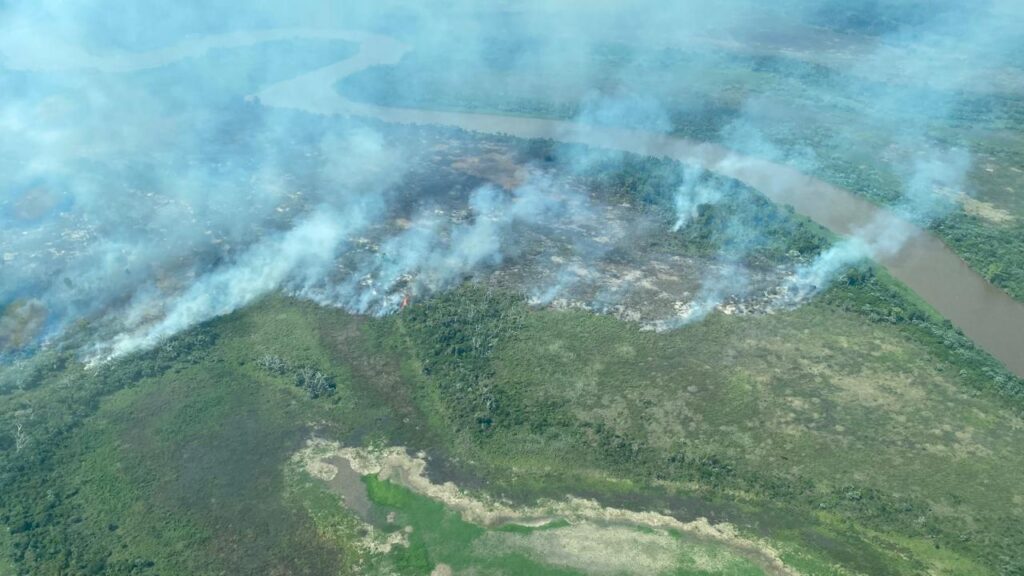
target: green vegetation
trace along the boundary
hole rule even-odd
[[[885,273],[866,264],[850,270],[814,303],[756,318],[714,314],[701,323],[659,335],[602,315],[530,309],[521,296],[469,284],[385,318],[364,318],[277,296],[183,333],[153,350],[94,367],[83,367],[70,346],[51,348],[0,370],[0,526],[0,572],[10,563],[17,574],[345,574],[379,570],[422,575],[438,563],[499,573],[573,573],[578,558],[556,562],[544,544],[580,528],[575,524],[540,533],[529,529],[483,529],[436,502],[374,477],[365,479],[375,528],[387,532],[386,512],[413,529],[407,543],[376,554],[360,545],[367,524],[321,482],[296,469],[291,459],[313,435],[355,446],[401,446],[430,453],[431,478],[520,505],[573,495],[595,499],[606,506],[732,523],[743,537],[767,541],[790,566],[811,574],[1024,574],[1024,456],[1024,385]],[[829,242],[818,228],[736,185],[722,203],[702,210],[686,232],[666,237],[663,248],[698,255],[729,253],[756,267],[816,253]],[[595,168],[585,177],[595,192],[665,219],[680,172],[668,161],[627,157]],[[715,573],[752,573],[750,563],[679,540],[686,554],[721,560]],[[630,528],[626,535],[664,551],[652,534]],[[538,155],[559,154],[549,143],[530,143]],[[678,564],[685,574],[700,573],[697,565]]]
[[[290,39],[242,47],[213,49],[198,58],[192,58],[157,68],[133,73],[127,79],[142,86],[171,87],[171,91],[162,93],[161,101],[169,112],[179,112],[193,108],[203,109],[221,107],[238,100],[262,87],[347,58],[355,54],[357,47],[354,43],[334,40],[310,40]]]
[[[281,500],[281,463],[306,437],[310,407],[301,403],[306,396],[287,379],[264,376],[256,368],[249,338],[221,338],[223,331],[207,326],[177,337],[153,352],[95,370],[83,371],[76,362],[50,375],[33,390],[9,393],[3,402],[5,423],[20,412],[29,441],[23,450],[3,452],[3,523],[12,530],[12,557],[25,573],[120,574],[171,573],[191,574],[227,572],[269,573],[278,570],[299,574],[321,574],[339,561],[334,553],[327,553],[300,514]],[[303,361],[314,361],[315,336],[303,341],[303,328],[275,318],[264,324],[273,331],[251,331],[269,339],[288,337],[290,356]]]
[[[719,201],[698,206],[695,216],[680,230],[656,239],[666,248],[678,254],[734,260],[753,267],[773,266],[791,261],[794,256],[807,258],[815,256],[829,244],[829,237],[827,232],[809,220],[795,216],[791,208],[776,205],[754,190],[736,181],[705,172],[700,175],[701,185],[723,192]],[[644,157],[632,154],[616,154],[611,156],[590,158],[587,168],[580,177],[589,189],[601,195],[608,203],[626,203],[661,220],[666,229],[672,229],[677,217],[673,196],[685,180],[679,163],[665,158]],[[568,162],[585,151],[581,146],[560,144],[549,141],[533,141],[528,152],[532,157],[551,157],[557,163]]]
[[[1009,437],[992,444],[1005,433],[1005,419],[1019,420],[1021,382],[1000,372],[991,361],[906,299],[900,302],[905,313],[892,312],[899,293],[875,277],[832,290],[824,302],[781,316],[744,319],[716,316],[699,325],[661,336],[635,332],[610,319],[574,313],[527,314],[522,322],[504,301],[470,288],[410,311],[400,319],[415,340],[433,334],[421,347],[423,360],[437,380],[451,425],[496,459],[489,464],[528,469],[556,460],[580,469],[604,470],[639,483],[652,478],[701,486],[699,492],[743,494],[754,501],[786,502],[827,523],[859,522],[877,531],[917,536],[978,559],[1005,557],[1009,563],[1020,543],[1013,514],[1007,514],[1005,498],[1016,491],[1021,466]],[[479,339],[506,343],[497,351],[457,347],[442,354],[432,352],[451,337],[422,326],[443,318],[449,334],[462,323]],[[488,315],[515,319],[480,335],[478,322],[460,311],[489,309]],[[993,485],[972,488],[972,479],[983,473]],[[504,492],[516,491],[516,481],[496,480]],[[482,364],[474,380],[463,376],[469,367]],[[883,556],[878,565],[897,566],[898,560]],[[993,531],[983,538],[973,532],[979,525]],[[826,321],[832,330],[825,336],[819,327]],[[857,555],[866,562],[873,556],[861,550]],[[875,321],[865,328],[862,314]],[[984,435],[982,446],[969,447]],[[486,393],[487,405],[476,399]]]
[[[988,281],[1003,288],[1015,298],[1024,301],[1024,241],[1024,217],[1019,218],[1012,224],[994,226],[980,217],[960,212],[956,212],[935,223],[933,229],[974,268],[980,272]]]
[[[547,567],[520,554],[497,554],[474,548],[474,541],[479,540],[486,532],[483,528],[466,522],[456,513],[445,509],[444,505],[413,493],[405,488],[368,476],[365,480],[372,501],[383,508],[397,513],[395,522],[411,526],[412,530],[409,536],[409,546],[396,548],[392,562],[401,573],[428,573],[439,563],[447,564],[457,570],[473,567],[491,574],[540,574],[563,575],[581,573]]]
[[[411,54],[395,67],[375,67],[346,80],[338,88],[348,97],[390,106],[493,113],[562,119],[575,118],[661,130],[698,141],[722,141],[741,152],[792,163],[818,177],[885,205],[898,205],[904,200],[915,151],[906,149],[905,135],[893,126],[920,126],[920,137],[938,148],[961,147],[972,151],[975,161],[964,187],[974,199],[939,198],[937,204],[945,206],[926,218],[926,224],[983,276],[1019,300],[1024,300],[1024,200],[1019,166],[1024,162],[1024,100],[1020,94],[968,94],[943,92],[935,88],[896,87],[861,77],[849,78],[840,69],[781,56],[694,48],[687,50],[641,50],[617,44],[598,45],[568,61],[539,57],[535,67],[515,67],[516,58],[528,58],[497,42],[481,62],[446,46],[432,47],[431,52]],[[597,94],[643,94],[650,100],[626,101],[619,108],[637,107],[637,113],[602,113]],[[879,99],[919,103],[893,117],[877,117]],[[701,78],[680,88],[679,78]],[[947,114],[928,113],[930,102]],[[650,112],[651,105],[664,111],[664,119]],[[450,63],[440,70],[437,62]]]
[[[764,573],[749,561],[729,553],[724,546],[684,539],[682,535],[648,529],[591,525],[572,527],[565,523],[535,528],[513,525],[489,531],[465,521],[439,503],[416,494],[404,488],[371,476],[365,479],[371,499],[384,510],[392,512],[394,521],[411,527],[409,547],[398,547],[393,553],[394,566],[402,572],[426,573],[439,564],[445,564],[455,571],[476,570],[492,574],[519,574],[560,575],[583,574],[587,571],[615,573],[623,569],[624,562],[649,563],[654,571],[659,562],[665,564],[664,575],[693,576],[706,574],[755,575]],[[637,566],[627,565],[629,571],[636,572]],[[592,543],[605,546],[604,550],[597,549]],[[707,565],[715,566],[713,570],[706,570]]]
[[[688,510],[729,520],[748,534],[769,538],[789,561],[821,574],[832,564],[870,573],[916,573],[927,566],[952,567],[949,573],[1011,573],[1020,567],[1020,443],[1019,381],[1007,376],[883,277],[864,272],[828,293],[822,302],[792,312],[757,318],[712,317],[702,324],[660,336],[605,317],[529,310],[518,298],[468,286],[390,318],[369,321],[277,297],[178,337],[159,349],[88,371],[73,362],[47,362],[37,380],[2,396],[4,439],[19,421],[31,449],[4,440],[0,518],[11,530],[9,556],[24,573],[199,574],[226,571],[346,572],[361,557],[341,530],[352,519],[309,486],[289,489],[284,464],[312,432],[350,442],[399,443],[451,461],[478,462],[459,473],[488,479],[488,491],[528,503],[539,496],[586,495],[637,508]],[[269,353],[297,366],[317,366],[337,384],[335,394],[313,399],[287,374],[269,374],[258,360]],[[396,565],[418,566],[422,549],[435,550],[426,529]],[[378,505],[400,507],[403,491],[369,482]],[[424,501],[423,514],[449,514]]]

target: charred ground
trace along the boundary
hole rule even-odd
[[[344,507],[326,484],[288,469],[289,460],[313,435],[359,447],[404,446],[427,454],[431,479],[453,481],[476,496],[526,506],[571,495],[595,498],[605,506],[734,524],[742,537],[763,540],[792,568],[806,573],[1012,573],[1019,568],[1019,446],[1021,384],[882,272],[854,268],[813,304],[744,316],[712,311],[704,321],[661,334],[593,311],[531,304],[532,282],[554,252],[571,247],[562,226],[515,229],[508,258],[440,293],[422,292],[388,316],[360,316],[279,295],[175,337],[157,349],[86,370],[79,362],[73,340],[4,369],[1,508],[10,559],[18,571],[122,574],[231,572],[350,573],[373,565],[415,574],[462,560],[435,539],[415,539],[388,552],[367,553],[358,513]],[[413,192],[396,209],[394,223],[375,231],[383,238],[404,229],[400,217],[440,209],[442,223],[459,225],[469,191],[488,183],[466,168],[485,162],[505,166],[489,184],[514,189],[520,165],[540,172],[615,219],[650,227],[649,244],[601,251],[593,269],[607,277],[658,274],[658,253],[707,266],[743,240],[730,235],[729,218],[754,217],[765,236],[733,262],[771,275],[800,254],[819,250],[829,239],[747,190],[725,186],[742,206],[720,203],[699,214],[687,230],[669,235],[674,213],[665,207],[679,176],[678,165],[628,156],[580,175],[559,159],[580,157],[547,143],[471,139],[457,132],[424,131],[424,158],[407,182]],[[370,476],[375,503],[403,518],[446,518],[469,531],[455,516]],[[329,392],[313,397],[291,369],[315,369],[331,383]],[[525,565],[496,549],[478,549],[493,570],[513,572]],[[381,256],[369,237],[354,261]],[[281,359],[282,370],[262,360],[269,355]],[[396,290],[412,290],[414,277]]]

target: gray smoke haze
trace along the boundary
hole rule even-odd
[[[953,197],[963,192],[970,159],[965,151],[957,149],[939,151],[927,150],[914,164],[912,173],[908,176],[902,201],[894,208],[894,213],[903,217],[903,222],[889,214],[881,213],[864,227],[856,230],[848,237],[840,240],[812,261],[798,268],[786,287],[792,301],[799,302],[826,289],[837,274],[860,261],[894,256],[917,231],[906,222],[916,222],[926,225],[952,209]]]
[[[673,197],[673,201],[676,218],[672,230],[677,232],[698,216],[698,209],[703,206],[717,203],[723,196],[722,190],[702,183],[700,179],[702,170],[691,167],[683,170],[683,180]]]
[[[393,225],[411,162],[422,146],[374,122],[271,109],[250,97],[266,86],[342,61],[360,49],[332,32],[355,29],[392,36],[412,48],[405,58],[426,72],[423,78],[404,74],[376,96],[394,105],[426,105],[448,92],[469,103],[500,94],[495,111],[570,118],[582,124],[616,126],[719,142],[742,154],[788,163],[806,172],[817,172],[826,158],[867,147],[881,155],[898,179],[897,211],[924,226],[955,207],[971,164],[971,145],[942,133],[965,98],[1022,89],[1022,3],[1006,0],[967,2],[791,0],[766,6],[748,0],[660,2],[387,2],[333,3],[316,0],[259,4],[241,10],[234,1],[112,3],[106,0],[0,2],[0,350],[19,350],[60,335],[81,320],[104,327],[92,353],[99,359],[144,349],[192,325],[232,311],[278,289],[361,313],[392,313],[408,298],[446,289],[481,270],[495,269],[520,253],[524,229],[594,226],[603,214],[586,196],[557,184],[537,170],[509,190],[486,184],[468,193],[462,221],[422,207],[397,229]],[[884,219],[795,266],[786,288],[795,304],[823,290],[843,268],[864,258],[896,253],[914,231]],[[673,325],[702,318],[729,297],[752,289],[744,257],[766,240],[737,214],[728,235],[736,239],[702,271],[702,287]],[[678,189],[669,192],[674,217],[664,234],[683,233],[705,209],[731,197],[728,187],[709,183],[699,167],[681,165]],[[581,281],[581,265],[606,256],[606,246],[581,239],[569,241],[577,259],[527,288],[534,303],[547,304]],[[567,161],[581,175],[615,153],[578,153]],[[363,237],[388,229],[370,256],[351,256]]]
[[[859,123],[832,134],[834,148],[846,146],[868,128],[894,151],[893,170],[900,176],[899,199],[893,204],[896,214],[925,228],[954,209],[957,198],[971,193],[966,177],[972,165],[971,153],[959,142],[938,136],[968,94],[998,92],[1007,88],[999,72],[1011,65],[1024,45],[1020,32],[1024,10],[1020,3],[998,1],[939,14],[924,26],[907,26],[890,33],[877,48],[861,57],[840,85],[840,94],[862,95],[861,79],[885,79],[895,84],[888,88],[869,90],[873,105],[860,112]],[[862,259],[891,256],[897,253],[915,231],[882,215],[848,238],[840,241],[813,262],[799,269],[790,286],[798,300],[822,291],[840,270]],[[1024,82],[1017,82],[1017,90],[1024,88]]]
[[[111,355],[117,356],[153,346],[162,340],[192,325],[233,311],[272,290],[283,288],[303,289],[322,278],[331,265],[348,226],[357,230],[362,223],[358,215],[350,222],[331,211],[317,212],[277,237],[259,241],[249,248],[231,265],[216,269],[198,278],[180,295],[170,298],[166,309],[153,312],[137,310],[164,304],[150,295],[143,295],[142,302],[133,301],[126,323],[150,314],[160,319],[155,324],[119,335],[109,346]]]
[[[308,287],[298,292],[324,304],[339,305],[360,313],[387,313],[397,310],[406,298],[427,295],[450,287],[475,271],[500,266],[504,257],[515,254],[516,226],[523,225],[538,227],[570,223],[592,218],[586,198],[576,194],[563,195],[553,183],[541,175],[535,175],[509,193],[489,184],[470,193],[466,220],[456,223],[433,212],[422,212],[405,225],[406,229],[386,239],[370,261],[358,266],[347,281],[325,287]]]

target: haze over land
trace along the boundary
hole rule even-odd
[[[11,97],[4,102],[5,202],[4,273],[0,297],[11,308],[4,320],[22,345],[58,335],[76,320],[120,310],[104,352],[147,346],[192,324],[236,308],[273,289],[336,294],[332,301],[359,310],[374,296],[337,288],[359,279],[331,276],[333,262],[366,229],[388,218],[407,164],[409,142],[393,141],[358,121],[320,134],[306,120],[269,112],[243,98],[264,85],[298,73],[297,64],[308,70],[342,60],[358,47],[329,39],[329,26],[383,31],[415,48],[407,59],[434,85],[415,76],[387,86],[387,98],[420,103],[447,96],[435,83],[473,95],[504,84],[516,97],[563,103],[578,121],[672,133],[697,122],[725,94],[735,110],[712,139],[753,156],[791,162],[806,171],[829,161],[817,157],[869,133],[891,174],[895,209],[925,226],[958,209],[958,198],[981,195],[992,216],[1016,222],[1017,200],[993,204],[968,176],[977,162],[968,134],[938,134],[979,97],[992,100],[985,113],[996,123],[1012,112],[1004,98],[1020,85],[1020,5],[1002,1],[967,7],[951,2],[928,7],[880,2],[851,7],[842,3],[794,2],[768,9],[730,1],[713,10],[693,4],[514,5],[486,10],[473,6],[297,7],[284,14],[269,7],[241,13],[222,7],[134,6],[115,15],[92,2],[56,5],[15,3],[4,9],[3,72]],[[827,285],[842,268],[867,256],[894,253],[906,240],[907,232],[870,232],[852,237],[795,270],[791,288],[800,300]],[[502,260],[501,226],[466,232],[486,236],[470,257],[452,245],[406,249],[399,274],[436,266],[472,269]],[[831,123],[822,139],[786,148],[787,116],[828,105],[839,115],[857,111],[857,123]],[[778,81],[766,88],[729,78],[731,58],[760,58],[789,84],[809,84],[794,101]],[[693,172],[676,193],[677,230],[703,205],[715,204],[724,193],[695,183]],[[744,274],[729,273],[735,288],[710,277],[712,304],[743,289]],[[243,32],[297,27],[308,30],[249,38]],[[436,234],[419,231],[419,243],[439,244]],[[530,77],[525,88],[500,83]]]
[[[364,2],[200,2],[0,1],[0,574],[1024,574],[1024,360],[1024,4],[1013,1],[819,0],[693,2]]]

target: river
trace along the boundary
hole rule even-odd
[[[345,40],[359,44],[359,52],[343,61],[267,86],[256,95],[263,105],[326,115],[358,115],[392,123],[440,125],[493,134],[502,133],[524,138],[544,138],[633,153],[674,158],[738,180],[754,188],[776,203],[790,205],[798,212],[840,236],[855,233],[869,243],[884,244],[886,235],[907,238],[896,250],[880,250],[873,256],[895,276],[1018,376],[1024,377],[1024,305],[983,279],[937,237],[861,197],[782,164],[737,154],[717,144],[699,143],[654,132],[587,125],[562,120],[374,106],[347,100],[336,89],[342,79],[373,66],[397,64],[409,48],[393,38],[361,32],[312,29],[284,29],[233,33],[192,39],[175,46],[151,52],[97,57],[80,50],[58,50],[60,59],[28,54],[29,61],[7,62],[8,67],[49,71],[93,69],[116,73],[156,67],[199,55],[213,49],[245,46],[283,39]]]
[[[397,64],[408,48],[389,37],[350,33],[343,39],[360,42],[360,51],[352,58],[267,87],[258,94],[264,105],[324,114],[343,114],[363,116],[394,123],[444,125],[490,134],[502,133],[524,138],[543,138],[647,155],[665,156],[697,165],[752,186],[776,203],[791,205],[798,212],[840,236],[856,233],[870,244],[885,244],[885,235],[907,238],[897,250],[879,250],[874,257],[895,276],[1018,376],[1024,377],[1024,306],[977,274],[941,240],[891,212],[848,191],[806,175],[787,165],[741,155],[714,144],[700,143],[652,132],[578,124],[570,121],[489,114],[436,111],[375,106],[349,101],[336,90],[341,79],[372,66]]]

